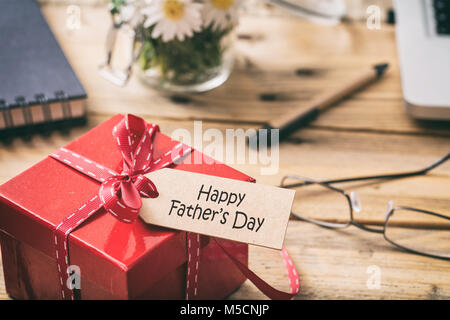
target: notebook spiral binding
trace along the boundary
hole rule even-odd
[[[69,97],[63,90],[55,92],[55,100],[49,100],[43,92],[34,96],[37,102],[32,104],[23,96],[16,96],[14,105],[8,105],[5,100],[0,99],[0,117],[3,116],[3,128],[0,128],[0,140],[8,139],[17,136],[28,136],[32,133],[47,133],[56,129],[62,129],[67,126],[84,125],[86,122],[85,116],[74,118]],[[56,119],[52,112],[52,107],[53,101],[60,103],[62,116]],[[33,118],[33,113],[31,107],[40,106],[41,108],[43,119],[38,120]],[[14,109],[20,109],[23,120],[20,124],[15,124],[13,112]]]
[[[48,122],[52,121],[52,117],[48,99],[47,99],[45,95],[41,93],[42,94],[36,94],[35,97],[37,101],[38,101],[42,108],[44,118],[44,122]]]
[[[13,122],[12,118],[11,111],[6,105],[5,100],[1,99],[0,100],[0,107],[3,116],[5,129],[8,129],[12,127],[13,126]]]
[[[70,102],[67,95],[64,91],[61,90],[56,92],[55,95],[60,102],[61,100],[61,104],[64,118],[71,118],[72,116],[70,105]]]
[[[21,108],[25,124],[26,125],[32,125],[33,123],[32,113],[31,112],[29,108],[29,104],[28,104],[23,96],[18,96],[20,97],[16,97],[16,104]]]

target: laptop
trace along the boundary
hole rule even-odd
[[[396,18],[396,34],[404,100],[407,113],[413,117],[419,119],[450,120],[450,0],[395,0]]]

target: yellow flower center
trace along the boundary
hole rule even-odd
[[[234,4],[235,0],[211,0],[212,4],[219,9],[223,10],[227,10]]]
[[[163,11],[165,15],[168,19],[174,20],[178,20],[184,16],[184,12],[185,8],[184,7],[184,3],[183,3],[178,0],[166,0],[164,3],[163,7]]]

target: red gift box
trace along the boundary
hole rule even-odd
[[[6,288],[10,296],[20,299],[61,299],[53,236],[54,230],[60,222],[98,192],[99,184],[90,178],[52,158],[48,157],[0,187],[0,236]],[[101,209],[95,215],[69,235],[68,245],[70,256],[70,264],[78,266],[81,272],[81,299],[181,299],[185,297],[187,252],[186,233],[148,225],[139,219],[135,223],[125,224]],[[201,250],[197,299],[215,299],[224,298],[241,285],[246,280],[238,268],[211,237],[201,236]],[[114,126],[124,118],[118,114],[69,144],[65,147],[108,168],[119,169],[122,157],[111,134]],[[189,155],[191,160],[189,165],[184,161],[173,168],[245,181],[253,181],[250,177],[223,164],[206,160],[199,164],[192,164],[200,155],[196,150]],[[225,240],[217,241],[246,267],[248,259],[248,245]],[[153,142],[155,158],[173,148],[178,143],[157,131]]]

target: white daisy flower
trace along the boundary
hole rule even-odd
[[[153,38],[157,38],[161,36],[163,41],[166,42],[172,40],[176,37],[178,40],[183,41],[187,35],[187,37],[192,37],[194,31],[201,31],[201,14],[202,4],[195,3],[191,0],[147,0],[148,5],[140,11],[147,17],[144,23],[145,28],[155,25],[151,35]]]
[[[222,30],[230,26],[230,25],[237,24],[238,18],[238,9],[242,1],[243,0],[205,0],[205,4],[203,9],[204,25],[205,27],[212,25],[213,31],[218,29]]]

